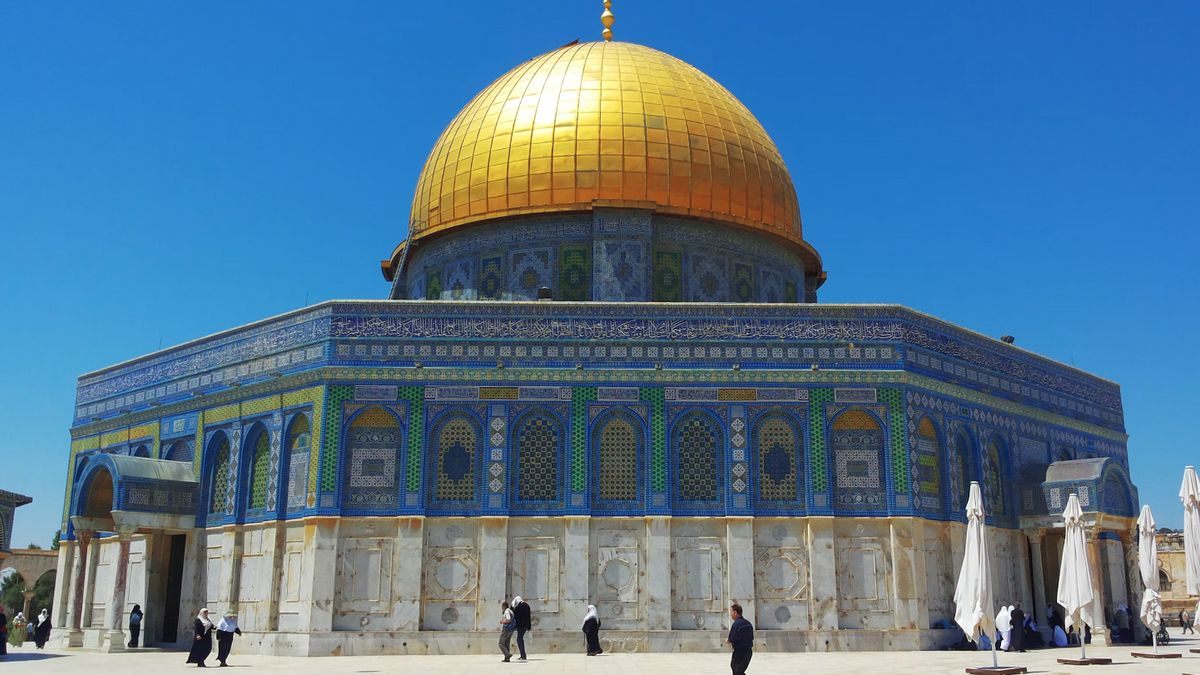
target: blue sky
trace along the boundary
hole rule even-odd
[[[517,63],[577,38],[598,39],[601,1],[482,2],[0,3],[0,418],[0,486],[36,498],[18,511],[14,543],[49,542],[60,516],[75,376],[83,372],[302,305],[332,298],[379,298],[388,293],[377,264],[404,235],[412,189],[427,152],[451,116],[478,90]],[[1182,466],[1197,460],[1198,362],[1191,340],[1199,331],[1195,254],[1200,247],[1200,4],[1192,2],[723,2],[617,0],[615,36],[669,52],[716,77],[754,111],[781,149],[797,186],[807,238],[822,252],[829,274],[822,302],[898,302],[990,335],[1014,334],[1019,345],[1122,383],[1134,479],[1162,525],[1180,525],[1177,491]]]

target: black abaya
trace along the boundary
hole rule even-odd
[[[599,654],[603,652],[598,639],[598,633],[601,623],[598,619],[593,617],[587,619],[583,626],[583,631],[586,637],[587,649],[587,654]]]
[[[194,621],[194,634],[191,649],[186,663],[194,663],[201,667],[205,667],[204,661],[210,654],[212,650],[212,625],[205,625],[198,617]]]
[[[48,641],[51,629],[51,622],[49,618],[44,621],[41,621],[37,626],[34,633],[34,638],[37,649],[42,649]]]

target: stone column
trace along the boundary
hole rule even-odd
[[[671,524],[669,516],[647,516],[646,521],[645,543],[646,557],[645,589],[646,629],[651,630],[668,630],[672,628],[671,539]]]
[[[754,532],[752,517],[726,517],[728,556],[727,574],[728,582],[728,598],[730,602],[738,602],[743,607],[743,614],[751,623],[755,623]]]
[[[304,551],[303,567],[306,571],[302,580],[301,597],[302,603],[299,620],[301,628],[310,632],[331,632],[332,627],[338,535],[338,518],[316,517],[306,521],[304,539],[308,544]]]
[[[560,608],[560,615],[566,617],[583,616],[589,603],[589,583],[592,566],[589,560],[590,550],[589,530],[590,526],[590,518],[586,516],[566,516],[565,521],[564,548],[565,564],[562,575],[562,602]]]
[[[1049,603],[1046,597],[1046,589],[1042,547],[1043,535],[1041,529],[1026,533],[1031,551],[1032,563],[1032,581],[1034,601],[1034,606],[1031,611],[1040,630],[1044,634],[1048,634],[1049,618],[1046,609]]]
[[[52,607],[52,624],[56,627],[65,627],[69,625],[68,621],[71,605],[71,597],[74,567],[75,546],[73,541],[62,540],[60,544],[58,555],[55,590]],[[27,613],[27,618],[31,618]]]
[[[1100,551],[1099,529],[1087,532],[1086,541],[1089,563],[1092,580],[1097,625],[1092,627],[1093,643],[1113,644],[1112,637],[1107,624],[1108,598],[1105,597],[1102,575],[1102,559]]]
[[[164,639],[168,641],[191,640],[192,628],[192,619],[207,602],[207,587],[206,580],[207,568],[206,531],[202,529],[195,529],[186,533],[183,561],[182,581],[180,591],[180,601],[176,636],[165,635]]]
[[[484,517],[480,519],[478,602],[476,608],[476,627],[480,630],[493,630],[500,603],[507,599],[508,561],[508,517]]]
[[[108,630],[107,636],[108,642],[107,651],[112,652],[124,651],[126,645],[125,634],[122,629],[125,607],[131,542],[133,531],[125,528],[118,528],[118,555],[114,572],[114,579],[106,609],[105,626]]]
[[[31,601],[34,594],[32,587],[29,587],[27,581],[27,587],[23,592],[23,613],[28,621],[31,616],[30,612],[31,608]]]
[[[85,572],[85,580],[83,590],[83,610],[81,618],[82,627],[93,627],[94,601],[96,578],[101,548],[104,544],[103,540],[95,541],[89,547]]]
[[[397,631],[416,631],[420,629],[421,602],[422,593],[424,536],[424,517],[403,517],[399,519],[397,538],[397,569],[404,571],[397,578],[394,603],[398,620]]]
[[[269,578],[269,587],[267,591],[267,605],[265,618],[260,619],[260,624],[264,630],[272,632],[278,631],[279,605],[281,592],[282,570],[286,555],[286,528],[284,520],[277,520],[275,524],[264,531],[264,552],[270,566]],[[397,569],[406,569],[402,567]]]
[[[82,531],[76,531],[76,550],[78,555],[77,562],[72,566],[73,578],[71,582],[73,589],[71,596],[71,604],[69,620],[70,631],[68,639],[68,647],[83,647],[82,620],[83,606],[85,591],[85,581],[88,565],[88,555],[93,532],[82,529]]]
[[[834,631],[838,629],[837,580],[835,561],[835,542],[834,521],[833,517],[821,516],[808,518],[809,536],[809,564],[812,593],[812,629],[818,631]]]

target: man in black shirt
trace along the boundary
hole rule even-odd
[[[530,605],[519,596],[515,596],[512,602],[512,607],[515,619],[517,635],[517,645],[520,653],[519,660],[526,660],[527,658],[524,639],[525,633],[531,630],[531,612]]]
[[[728,641],[731,645],[733,650],[730,664],[733,675],[742,675],[746,672],[752,658],[753,636],[753,627],[749,621],[742,616],[743,611],[740,604],[735,603],[730,606],[730,616],[733,621],[728,636]]]

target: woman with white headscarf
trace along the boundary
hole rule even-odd
[[[587,646],[587,656],[593,656],[598,655],[603,652],[598,639],[598,633],[601,623],[598,617],[597,608],[593,605],[588,605],[582,628],[583,632],[585,633]]]
[[[218,654],[217,659],[223,668],[228,665],[226,661],[231,649],[234,634],[242,635],[238,623],[238,616],[236,612],[226,612],[217,625],[216,632],[218,648]]]
[[[1000,635],[1000,640],[997,646],[997,650],[1005,650],[1010,645],[1012,625],[1011,624],[1011,607],[1002,606],[995,618],[995,623],[996,629]]]
[[[51,630],[51,622],[49,613],[47,609],[43,608],[38,617],[34,635],[35,646],[39,649],[44,649],[45,645],[49,639]]]
[[[25,639],[27,622],[22,612],[18,612],[12,621],[8,636],[8,643],[14,647],[21,647]]]
[[[207,607],[200,610],[194,621],[194,637],[188,659],[185,663],[195,663],[199,667],[206,667],[204,662],[212,650],[212,632],[214,628],[213,624],[209,618]]]

